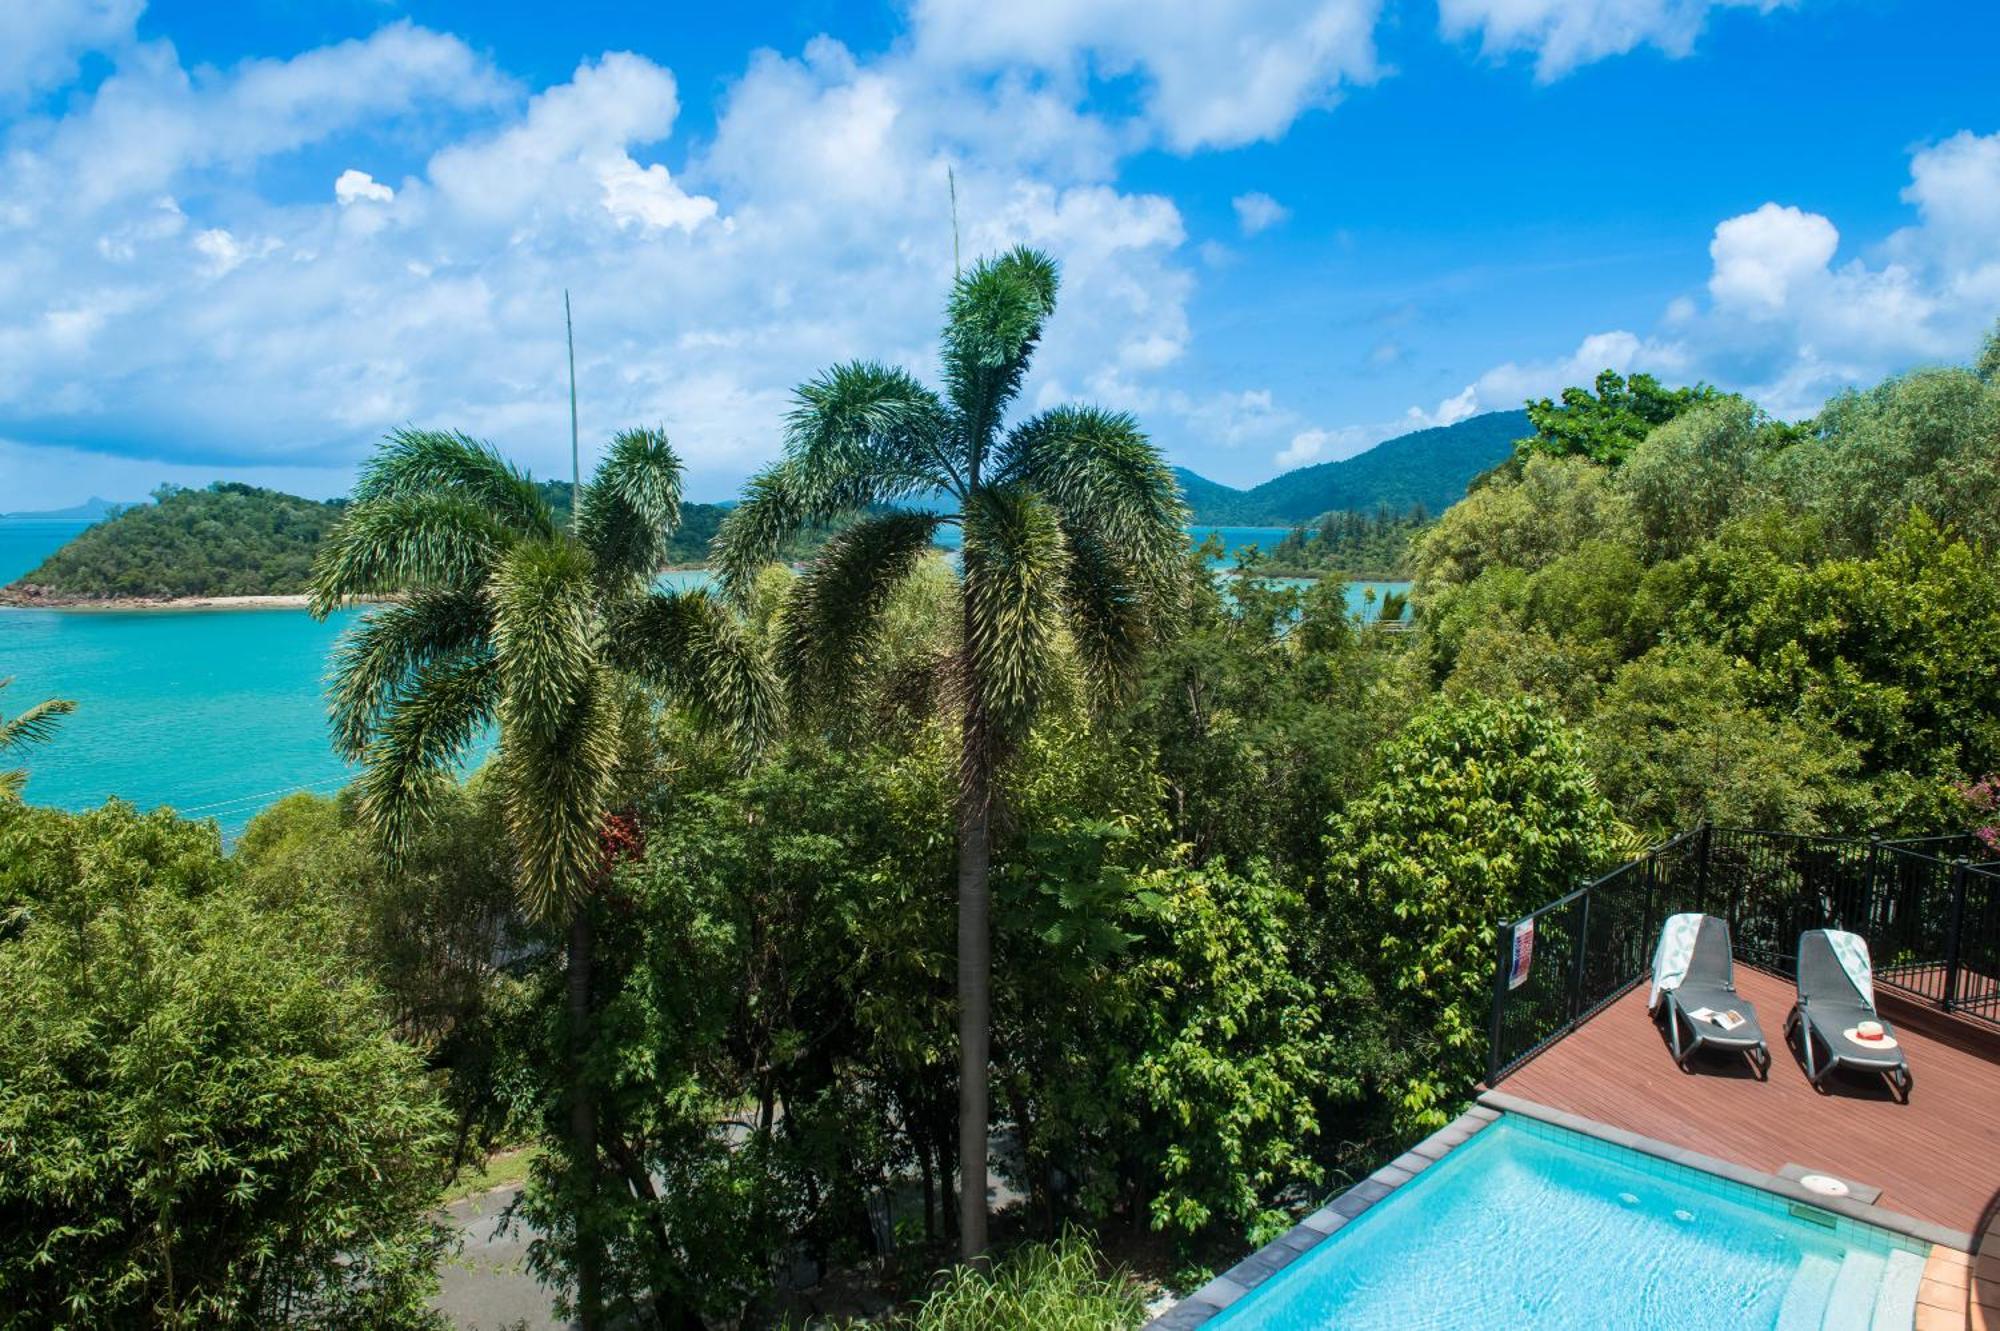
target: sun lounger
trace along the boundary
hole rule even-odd
[[[1800,935],[1797,958],[1797,1001],[1787,1021],[1785,1036],[1788,1044],[1797,1031],[1805,1070],[1814,1087],[1823,1091],[1825,1078],[1839,1067],[1882,1073],[1899,1100],[1906,1104],[1914,1081],[1903,1049],[1896,1044],[1893,1029],[1880,1016],[1873,1004],[1871,963],[1866,942],[1852,933],[1825,929],[1808,931]],[[1879,1023],[1888,1043],[1864,1041],[1856,1031],[1862,1022]]]
[[[1754,1006],[1737,993],[1733,981],[1733,960],[1727,923],[1714,916],[1683,914],[1668,919],[1655,955],[1653,988],[1648,1004],[1666,1024],[1670,1048],[1677,1063],[1687,1072],[1694,1054],[1705,1048],[1744,1053],[1760,1080],[1767,1076],[1771,1060]]]

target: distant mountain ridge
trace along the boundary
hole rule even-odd
[[[136,507],[145,501],[131,502],[110,501],[94,496],[83,503],[60,509],[37,511],[23,511],[0,514],[4,518],[53,520],[80,519],[98,520],[113,516],[126,509]]]
[[[1534,432],[1524,410],[1481,414],[1448,426],[1431,428],[1392,438],[1352,457],[1295,469],[1247,490],[1234,489],[1182,468],[1174,469],[1197,525],[1291,525],[1307,522],[1329,511],[1371,511],[1384,503],[1400,512],[1420,503],[1436,515],[1463,497],[1472,479],[1509,458],[1515,441]]]

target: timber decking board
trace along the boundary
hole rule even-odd
[[[1884,1189],[1876,1205],[1977,1235],[2000,1200],[2000,1037],[1877,995],[1909,1058],[1915,1085],[1909,1105],[1896,1104],[1881,1076],[1840,1073],[1828,1080],[1829,1096],[1814,1091],[1782,1033],[1796,992],[1791,982],[1738,962],[1738,993],[1755,1004],[1773,1054],[1769,1081],[1759,1083],[1741,1054],[1704,1053],[1693,1060],[1694,1074],[1680,1072],[1647,1008],[1644,982],[1499,1083],[1495,1089],[1638,1134],[1774,1174],[1790,1161]]]

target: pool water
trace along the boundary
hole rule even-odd
[[[1841,1218],[1831,1227],[1792,1216],[1787,1200],[1511,1114],[1496,1122],[1206,1324],[1229,1331],[1369,1331],[1376,1328],[1517,1327],[1681,1331],[1908,1326],[1922,1265],[1921,1244]]]

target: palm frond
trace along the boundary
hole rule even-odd
[[[503,687],[501,741],[496,765],[506,818],[517,859],[517,878],[526,908],[545,921],[565,920],[594,887],[603,870],[600,833],[615,779],[620,747],[619,689],[607,671],[593,666],[577,684],[567,709],[550,724],[536,727],[508,726],[504,718],[510,706]]]
[[[964,515],[963,577],[965,582],[967,683],[975,710],[992,728],[996,743],[1008,745],[1026,729],[1057,669],[1056,652],[1062,624],[1062,600],[1068,554],[1057,511],[1034,491],[1022,486],[986,487],[976,492]]]
[[[455,431],[401,429],[392,433],[363,466],[353,496],[357,503],[431,493],[448,494],[476,505],[520,534],[540,538],[556,531],[555,517],[533,482],[487,444]]]
[[[77,704],[72,700],[49,699],[32,706],[12,719],[0,718],[0,751],[37,743],[44,743],[53,738],[59,726],[59,718],[74,713]],[[0,691],[13,682],[10,678],[0,680]]]
[[[927,513],[902,512],[883,515],[854,524],[831,539],[792,590],[785,607],[779,650],[780,671],[796,706],[807,712],[820,703],[846,696],[867,643],[893,591],[925,554],[942,519]]]
[[[358,761],[364,756],[379,721],[416,672],[437,661],[456,656],[487,641],[491,631],[491,611],[481,588],[449,588],[419,592],[404,603],[374,608],[354,627],[343,633],[332,653],[328,678],[329,713],[334,747],[346,760]]]
[[[1142,651],[1155,635],[1150,603],[1128,564],[1089,530],[1065,529],[1069,557],[1063,591],[1068,627],[1090,683],[1094,699],[1100,706],[1122,699],[1132,681]]]
[[[1155,614],[1171,620],[1185,600],[1187,511],[1169,465],[1129,415],[1082,406],[1060,407],[1028,419],[1009,434],[999,459],[1002,479],[1034,488],[1060,510],[1070,532],[1086,532],[1135,575],[1135,585],[1152,601]]]
[[[552,737],[566,726],[596,673],[597,626],[594,621],[594,571],[587,553],[577,543],[559,539],[520,544],[502,562],[492,581],[493,647],[501,669],[501,692],[498,709],[503,735],[524,734]]]
[[[371,595],[429,589],[470,587],[488,576],[497,557],[520,537],[481,506],[463,498],[438,492],[378,497],[354,504],[323,540],[315,556],[310,585],[310,612],[319,619],[343,605]]]
[[[750,478],[741,501],[725,515],[711,544],[711,557],[724,591],[739,604],[746,603],[758,574],[776,559],[783,542],[808,522],[806,505],[796,486],[796,467],[782,460]]]
[[[435,799],[449,786],[454,768],[482,727],[493,718],[500,675],[490,650],[480,648],[427,662],[413,672],[382,713],[363,756],[364,768],[357,782],[359,815],[392,857],[405,854]]]
[[[799,388],[785,426],[786,457],[795,467],[794,487],[814,522],[827,520],[843,512],[920,493],[963,493],[958,452],[947,409],[935,393],[902,369],[862,361],[837,365]]]
[[[663,564],[672,534],[679,524],[682,487],[682,464],[661,430],[635,429],[618,433],[578,502],[578,537],[591,553],[606,590],[622,589],[621,584],[648,582]]]
[[[608,655],[613,665],[641,679],[724,734],[745,758],[759,753],[775,739],[781,724],[778,684],[767,658],[722,601],[700,590],[680,593],[654,593],[619,608],[607,630]]]
[[[984,454],[997,434],[1008,405],[1018,393],[1045,322],[1055,307],[1059,278],[1054,260],[1025,246],[979,262],[959,277],[949,303],[942,356],[950,401],[960,419],[969,474],[979,476]]]

